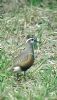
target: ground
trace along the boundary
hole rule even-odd
[[[45,8],[40,7],[36,6],[24,6],[26,7],[22,8],[17,12],[16,13],[14,12],[5,13],[3,16],[4,17],[0,19],[0,100],[35,100],[57,100],[57,10],[55,9],[51,9],[47,7]],[[23,50],[25,42],[25,38],[27,35],[28,34],[32,34],[36,36],[38,41],[40,41],[41,42],[37,43],[37,47],[35,51],[35,60],[34,64],[26,73],[26,80],[24,80],[23,75],[23,73],[21,72],[19,77],[19,81],[16,80],[15,77],[14,73],[11,71],[9,71],[10,67],[14,66],[16,62],[15,59],[15,57],[19,54],[21,50]]]

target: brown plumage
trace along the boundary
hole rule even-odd
[[[18,71],[20,69],[25,72],[25,71],[31,67],[33,65],[34,61],[34,42],[37,42],[37,39],[36,38],[27,36],[26,47],[18,56],[18,66],[13,68],[15,70],[13,71]]]

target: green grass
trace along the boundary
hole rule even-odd
[[[0,19],[0,99],[3,100],[38,100],[57,100],[57,39],[57,10],[51,9],[47,8],[49,7],[44,8],[40,8],[36,6],[29,7],[27,6],[23,8],[17,13],[14,12],[6,13],[3,15],[3,19]],[[35,62],[33,66],[26,72],[26,82],[23,77],[23,73],[21,71],[19,79],[19,81],[16,81],[15,76],[15,74],[8,69],[16,64],[16,59],[14,59],[20,52],[24,47],[23,43],[25,43],[25,38],[27,34],[32,34],[36,36],[39,41],[39,43],[37,43],[37,48],[35,51]]]

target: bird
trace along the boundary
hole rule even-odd
[[[33,36],[27,35],[26,40],[25,47],[26,48],[22,51],[21,52],[18,56],[18,66],[14,67],[13,68],[14,72],[17,72],[17,79],[18,77],[18,72],[19,70],[24,71],[24,75],[25,77],[25,72],[33,65],[35,57],[34,59],[34,50],[35,42],[37,45],[37,38],[32,35]]]

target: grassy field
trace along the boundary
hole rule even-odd
[[[35,100],[57,100],[57,8],[50,9],[49,7],[43,7],[33,6],[29,6],[29,7],[25,5],[23,8],[19,8],[21,9],[17,12],[11,12],[3,14],[3,15],[0,19],[0,100]],[[35,60],[34,64],[26,73],[26,82],[23,77],[23,72],[20,73],[19,81],[16,81],[15,77],[15,73],[9,71],[10,67],[14,66],[16,64],[15,59],[16,61],[15,57],[19,54],[22,49],[23,51],[25,40],[25,36],[26,38],[27,34],[31,34],[35,35],[40,42],[38,43],[37,44],[37,48],[35,51]]]

